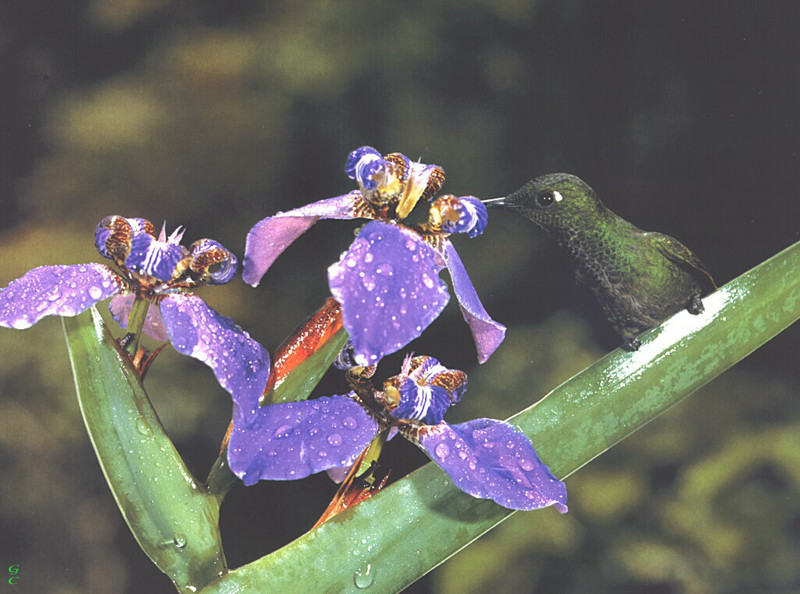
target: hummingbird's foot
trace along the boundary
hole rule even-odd
[[[701,299],[699,295],[692,295],[687,309],[691,314],[696,315],[701,314],[704,310],[704,306]]]
[[[637,351],[641,345],[641,341],[637,337],[633,336],[631,337],[625,337],[623,340],[622,348],[630,352]]]

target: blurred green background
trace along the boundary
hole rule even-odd
[[[105,214],[138,216],[187,227],[187,241],[211,236],[241,256],[247,229],[267,214],[351,190],[342,170],[347,152],[364,144],[442,165],[448,174],[445,192],[490,197],[506,194],[537,174],[565,170],[587,179],[610,208],[642,227],[675,235],[700,255],[720,285],[800,238],[800,5],[795,2],[624,2],[489,0],[382,2],[329,2],[230,0],[6,0],[0,6],[0,273],[1,286],[37,265],[97,261],[92,230]],[[418,593],[522,592],[611,593],[795,592],[800,590],[800,333],[795,326],[691,398],[569,479],[570,513],[520,513],[408,589]],[[49,319],[24,332],[0,330],[0,563],[21,565],[18,592],[172,592],[169,580],[151,565],[125,528],[97,465],[78,412],[59,320]],[[468,332],[454,303],[412,348],[470,373],[470,390],[450,418],[504,417],[524,407],[619,343],[590,295],[575,283],[567,263],[533,226],[504,212],[493,213],[488,231],[478,240],[454,240],[488,311],[510,327],[506,343],[487,364],[478,368]],[[287,251],[255,290],[238,281],[200,293],[212,306],[232,317],[271,350],[327,296],[326,268],[350,242],[356,223],[322,222]],[[283,545],[312,526],[336,488],[318,475],[302,481],[234,488],[222,510],[223,537],[231,566],[241,565]],[[195,474],[205,477],[229,420],[230,400],[203,365],[165,348],[146,381],[161,418]],[[389,449],[397,477],[426,460],[413,446],[394,442]],[[342,392],[344,382],[332,372],[318,393]],[[393,375],[396,356],[378,374]]]

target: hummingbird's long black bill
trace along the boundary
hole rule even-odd
[[[505,196],[496,198],[482,200],[482,203],[488,207],[501,206],[510,206],[505,202],[506,198]]]

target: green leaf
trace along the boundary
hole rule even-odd
[[[800,242],[722,287],[704,300],[706,311],[697,317],[683,311],[642,337],[642,345],[637,352],[614,351],[552,391],[546,398],[510,419],[532,439],[542,459],[563,479],[736,363],[800,318]],[[204,593],[317,591],[322,592],[346,592],[370,588],[380,592],[397,591],[413,582],[513,513],[489,501],[475,499],[459,491],[441,470],[431,463],[272,554],[228,573],[205,589]]]
[[[81,412],[94,449],[111,490],[128,525],[143,550],[158,567],[172,579],[179,591],[194,592],[227,570],[221,544],[218,526],[219,509],[216,499],[205,492],[205,486],[192,477],[162,426],[139,379],[126,354],[120,350],[96,310],[92,309],[74,318],[62,318]]]

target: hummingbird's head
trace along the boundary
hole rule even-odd
[[[500,206],[513,210],[549,231],[573,226],[583,219],[596,219],[598,212],[604,208],[592,188],[577,176],[564,173],[552,173],[535,178],[514,192],[504,197],[484,201],[487,207]]]

